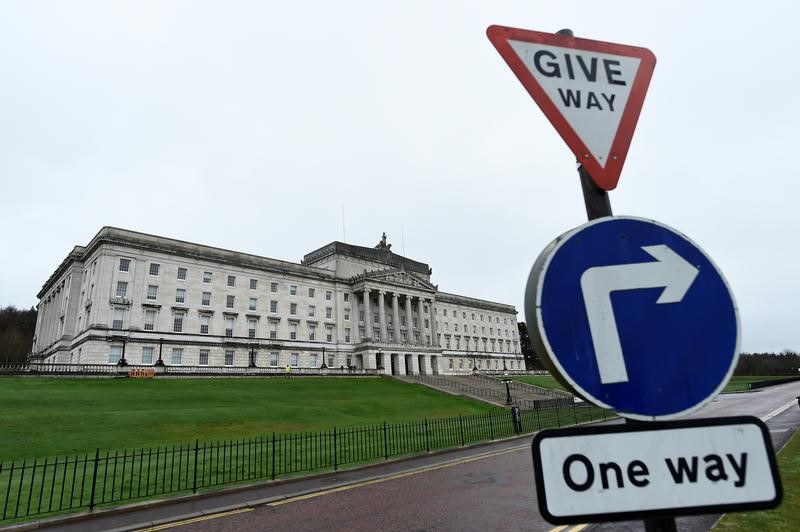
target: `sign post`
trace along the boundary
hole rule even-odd
[[[569,29],[554,34],[490,25],[486,35],[577,158],[588,223],[562,235],[545,248],[531,270],[524,304],[532,342],[557,378],[589,401],[615,410],[628,419],[625,426],[541,431],[533,441],[533,454],[539,503],[543,516],[553,524],[573,524],[592,519],[609,520],[642,517],[647,531],[676,531],[674,514],[776,507],[783,494],[765,424],[752,417],[694,421],[667,421],[702,407],[723,389],[737,363],[739,340],[738,310],[727,282],[706,253],[685,236],[659,222],[629,217],[613,217],[607,191],[616,188],[655,65],[655,56],[645,48],[575,38]],[[704,460],[706,481],[699,476],[697,460]],[[738,479],[723,485],[718,482],[730,479],[726,467]],[[752,474],[747,485],[748,456]]]

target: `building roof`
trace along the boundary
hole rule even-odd
[[[338,255],[360,259],[395,267],[403,267],[409,271],[430,275],[431,269],[428,264],[421,262],[393,253],[389,246],[373,248],[335,241],[305,255],[302,264],[307,265],[312,265],[334,255]]]

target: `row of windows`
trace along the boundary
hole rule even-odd
[[[500,360],[470,359],[466,359],[460,358],[458,359],[448,358],[448,368],[451,370],[455,369],[456,361],[459,370],[468,369],[472,369],[473,364],[478,369],[497,370],[503,369],[502,365]],[[523,361],[517,360],[510,360],[505,362],[505,368],[508,369],[515,370],[524,369]]]
[[[454,309],[450,309],[450,315],[454,318],[458,317],[458,311]],[[448,317],[448,308],[442,308],[442,313],[443,317]],[[467,311],[460,311],[462,316],[462,320],[467,320]],[[471,320],[476,322],[476,313],[472,312],[471,315]],[[496,325],[500,323],[500,317],[496,316],[494,317]],[[484,320],[484,315],[479,313],[479,319],[482,323]],[[503,324],[508,326],[508,318],[503,318]],[[487,316],[488,322],[492,322],[492,316]],[[436,311],[438,315],[439,309],[437,306]]]
[[[226,349],[223,354],[223,362],[225,366],[233,366],[237,361],[241,365],[249,364],[251,360],[258,366],[278,367],[283,364],[298,367],[300,360],[300,353],[294,352],[282,356],[280,352],[274,351],[262,354],[258,351],[238,351],[234,349]],[[210,349],[200,349],[195,358],[187,359],[184,348],[170,348],[169,353],[164,362],[170,365],[194,365],[205,366],[209,365]],[[129,352],[126,360],[131,364],[151,365],[155,363],[156,347],[146,346],[141,348],[138,361]],[[109,352],[108,359],[108,364],[117,364],[121,359],[123,352],[123,345],[112,345]],[[310,353],[307,358],[309,367],[317,368],[322,357],[316,353]],[[335,363],[335,355],[328,355],[328,364],[333,368]],[[350,364],[350,356],[348,355],[348,367]]]
[[[161,265],[158,263],[149,262],[148,272],[150,276],[159,277],[161,270]],[[131,259],[125,258],[119,258],[119,272],[130,272],[130,267]],[[187,280],[188,273],[188,269],[184,267],[178,267],[176,276],[178,280]],[[213,282],[213,272],[208,271],[203,271],[202,283],[209,284]],[[236,287],[237,280],[237,276],[228,274],[226,280],[226,285],[232,288]],[[254,290],[258,290],[258,279],[249,278],[249,289]],[[279,283],[274,281],[270,283],[270,293],[278,293],[279,287]],[[289,295],[296,296],[298,293],[298,285],[293,284],[289,286]],[[333,297],[333,290],[324,290],[324,297],[326,301],[332,301]],[[316,298],[316,288],[308,287],[307,292],[309,298]],[[343,293],[344,301],[349,302],[350,293]]]

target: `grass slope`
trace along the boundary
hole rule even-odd
[[[0,460],[60,455],[96,449],[121,449],[202,440],[238,438],[284,432],[315,431],[340,426],[354,426],[446,416],[468,415],[493,411],[495,407],[463,398],[442,394],[421,386],[405,384],[389,379],[308,378],[232,379],[83,379],[5,378],[0,380]]]
[[[534,385],[545,388],[566,391],[564,387],[553,377],[549,375],[524,375],[520,376],[513,376],[512,379],[521,382]]]
[[[733,531],[793,531],[798,529],[797,518],[800,507],[800,437],[796,432],[789,444],[781,451],[778,457],[778,465],[783,487],[783,499],[779,507],[773,510],[753,512],[727,514],[713,530],[726,532]]]

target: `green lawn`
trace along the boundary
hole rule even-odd
[[[798,529],[797,518],[800,507],[800,438],[796,432],[788,445],[781,451],[778,457],[778,465],[783,486],[783,499],[781,505],[774,510],[753,512],[727,514],[714,529],[725,532],[732,531],[750,531],[754,530],[771,531],[789,531]]]
[[[96,379],[4,378],[0,381],[0,460],[73,454],[95,449],[126,449],[192,441],[251,437],[273,433],[327,430],[335,426],[357,426],[449,416],[469,415],[499,410],[487,404],[439,393],[421,386],[404,384],[390,379],[309,378],[231,379]]]
[[[549,375],[524,375],[520,376],[513,376],[512,379],[521,382],[534,385],[545,388],[566,391],[564,387],[553,377]]]
[[[722,393],[731,392],[748,391],[750,383],[768,380],[775,380],[785,378],[785,376],[732,376]]]

